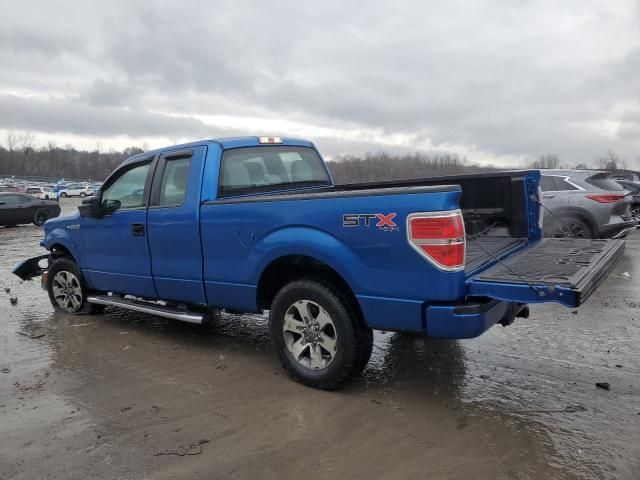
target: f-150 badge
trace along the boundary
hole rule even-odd
[[[360,227],[362,226],[367,227],[374,226],[383,231],[399,231],[399,228],[393,220],[397,215],[397,213],[390,213],[386,214],[380,213],[365,213],[363,214],[343,214],[342,219],[343,227]]]

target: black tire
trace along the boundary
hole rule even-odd
[[[68,196],[66,192],[62,192],[60,195],[60,197],[64,198],[68,198],[66,197]]]
[[[45,195],[45,200],[49,200],[50,199],[49,195]]]
[[[80,195],[81,198],[85,198],[86,197],[86,193],[85,192],[81,192]]]
[[[67,257],[61,257],[54,260],[49,266],[47,276],[47,291],[52,305],[56,311],[69,314],[90,314],[99,313],[104,310],[104,306],[91,304],[85,301],[89,293],[84,279],[80,270],[72,259]],[[71,285],[77,292],[75,295],[66,295],[67,298],[73,296],[76,301],[70,300],[66,302],[63,299],[55,297],[60,294],[60,288],[65,287],[59,281],[58,273],[66,279],[67,285]],[[67,308],[63,305],[66,304]]]
[[[373,343],[372,330],[365,325],[356,306],[344,296],[331,286],[315,279],[300,279],[285,285],[276,295],[271,305],[269,322],[272,344],[284,368],[293,379],[311,387],[327,390],[334,390],[339,388],[365,368],[370,356]],[[296,359],[289,346],[295,334],[284,332],[285,315],[302,302],[306,302],[326,313],[332,323],[327,325],[332,330],[335,341],[335,348],[331,355],[323,345],[323,340],[314,346],[305,347],[300,351],[309,353],[309,366],[304,365],[306,358],[303,353]],[[311,351],[323,351],[322,362],[327,364],[321,367],[313,367]],[[330,333],[316,328],[315,335]],[[302,341],[305,337],[301,331],[298,338]],[[312,327],[310,335],[314,335],[314,331]],[[302,319],[299,324],[304,325]]]
[[[546,230],[546,236],[554,238],[583,238],[588,239],[595,238],[593,229],[591,225],[582,219],[576,216],[562,216],[562,217],[554,219]]]
[[[45,208],[40,208],[35,212],[33,220],[33,224],[37,226],[42,226],[51,216],[50,212]]]

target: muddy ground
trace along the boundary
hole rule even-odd
[[[361,379],[339,392],[319,392],[294,383],[284,375],[270,346],[266,318],[258,315],[226,315],[214,330],[112,309],[99,316],[71,316],[55,313],[37,282],[22,283],[8,273],[18,259],[40,253],[41,228],[26,226],[0,230],[0,479],[179,478],[202,479],[305,478],[395,479],[458,478],[462,479],[601,478],[638,480],[640,471],[640,231],[628,239],[626,255],[611,276],[578,312],[554,305],[533,306],[531,317],[504,328],[497,326],[478,339],[463,341],[431,341],[378,332],[372,360]],[[63,199],[64,208],[71,211],[78,202]],[[596,387],[596,382],[609,382],[610,391]],[[11,294],[19,297],[16,306],[10,303]]]

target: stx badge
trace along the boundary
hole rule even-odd
[[[359,226],[369,227],[373,225],[383,231],[400,231],[393,219],[397,216],[397,213],[391,213],[387,214],[379,213],[371,213],[369,214],[344,214],[342,217],[343,227],[361,227]]]

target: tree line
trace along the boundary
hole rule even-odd
[[[44,146],[36,147],[33,135],[26,133],[18,135],[10,132],[7,136],[6,145],[0,145],[0,177],[8,175],[25,176],[37,176],[61,178],[102,180],[120,163],[126,158],[144,151],[143,149],[136,147],[125,148],[122,152],[111,149],[107,152],[101,152],[97,147],[95,151],[79,150],[70,145],[60,147],[51,141]]]
[[[0,145],[0,177],[8,175],[54,177],[58,178],[103,180],[120,163],[127,158],[146,150],[138,147],[129,147],[120,152],[112,149],[106,152],[100,151],[99,145],[94,151],[79,150],[70,145],[60,147],[52,142],[38,148],[31,133],[16,134],[8,132],[5,145]],[[450,153],[430,153],[392,154],[381,151],[360,156],[352,155],[340,155],[326,162],[336,183],[372,182],[479,172],[497,170],[495,166],[483,166],[468,162],[466,158]],[[612,171],[625,168],[626,162],[613,152],[609,151],[604,155],[597,157],[592,165],[584,163],[570,166],[562,164],[558,156],[552,153],[540,155],[536,160],[527,163],[525,167],[536,169],[563,168],[594,168]]]
[[[455,154],[443,153],[428,154],[419,152],[401,155],[384,152],[376,153],[368,153],[363,156],[341,155],[336,157],[327,163],[335,182],[340,184],[362,182],[370,182],[439,176],[496,170],[492,167],[469,164],[465,159]]]

